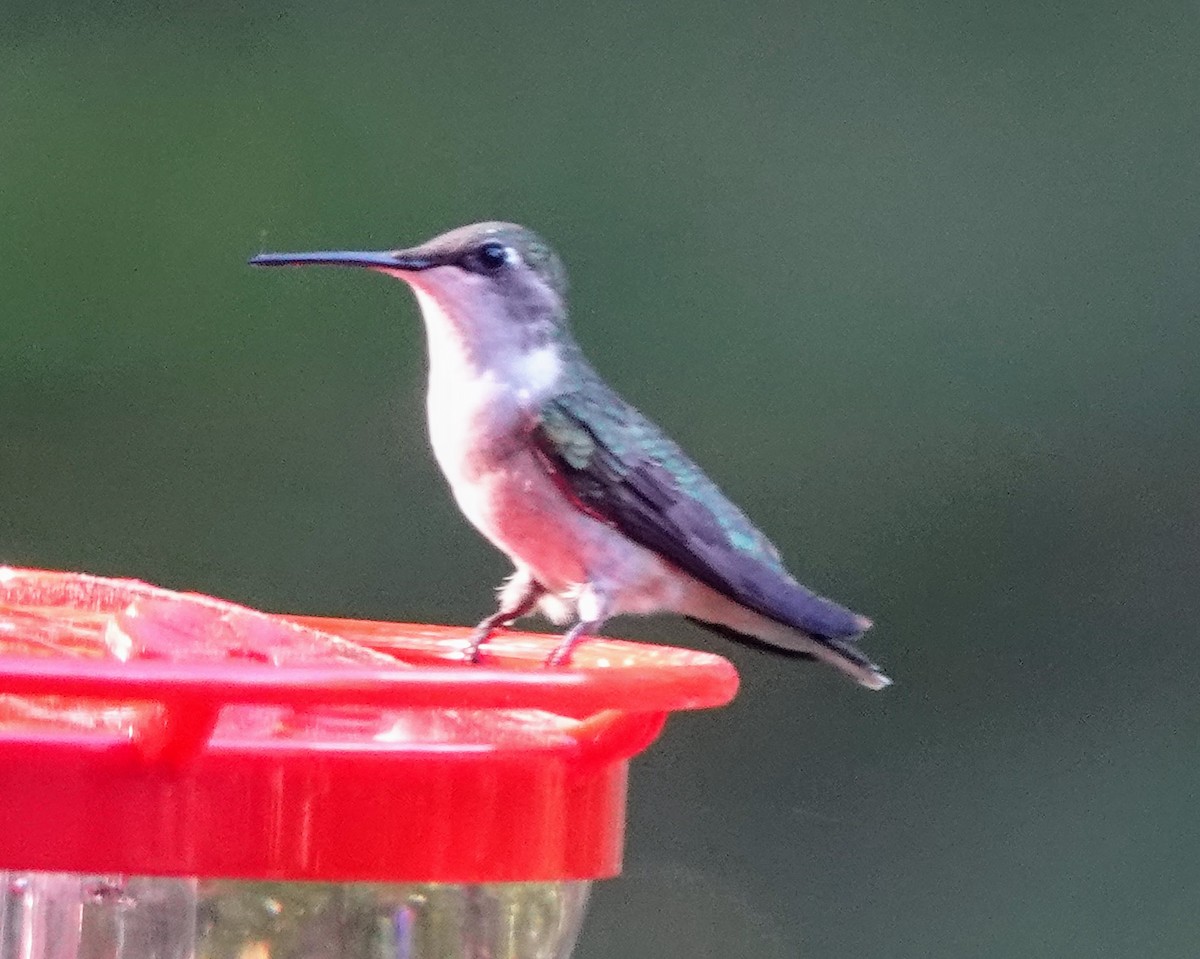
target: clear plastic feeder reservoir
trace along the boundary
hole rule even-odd
[[[596,639],[581,646],[570,669],[541,668],[557,638],[512,632],[496,637],[479,667],[460,662],[468,633],[462,629],[268,615],[207,597],[164,590],[133,581],[0,567],[0,959],[556,959],[570,955],[592,880],[620,872],[628,761],[655,739],[669,711],[722,705],[736,692],[736,673],[722,658],[690,651]]]

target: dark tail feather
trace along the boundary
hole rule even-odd
[[[765,650],[774,654],[790,658],[813,661],[817,657],[811,653],[799,650],[782,647],[753,635],[740,632],[722,624],[711,623],[688,615],[687,619],[694,624],[725,639],[744,645],[751,645]]]
[[[812,652],[776,642],[771,639],[741,632],[724,625],[711,623],[692,617],[686,617],[702,628],[736,642],[760,647],[779,655],[810,660],[823,659],[851,676],[862,685],[873,690],[883,689],[893,682],[857,646],[854,639],[830,638],[813,635],[779,624],[779,629],[801,635],[810,643],[819,648],[819,652]]]

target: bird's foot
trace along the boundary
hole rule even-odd
[[[489,624],[482,624],[474,630],[462,655],[464,660],[472,664],[478,664],[482,658],[482,648],[494,634],[496,628]]]
[[[574,650],[586,636],[595,634],[600,624],[596,622],[579,622],[566,633],[561,641],[544,663],[545,668],[556,668],[569,666]]]
[[[543,664],[545,668],[560,668],[569,666],[575,643],[564,641],[558,645],[546,659]]]

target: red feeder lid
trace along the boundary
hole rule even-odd
[[[0,864],[0,869],[210,876],[276,880],[480,882],[603,878],[620,871],[628,760],[655,739],[669,711],[724,705],[736,693],[737,675],[729,662],[712,654],[603,639],[582,644],[570,669],[541,668],[557,637],[507,631],[488,645],[485,665],[471,666],[456,660],[470,633],[460,628],[269,615],[198,594],[178,593],[130,580],[0,567]]]

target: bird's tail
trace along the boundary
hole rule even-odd
[[[817,637],[806,637],[814,642],[815,648],[813,655],[831,664],[849,675],[862,685],[873,690],[879,690],[891,685],[892,680],[857,647],[855,640],[829,639]]]
[[[740,642],[747,642],[793,655],[819,660],[835,667],[868,689],[879,690],[891,685],[892,680],[857,647],[857,637],[833,638],[819,636],[751,613],[749,619],[736,625],[715,623],[690,616],[698,625]],[[870,621],[863,618],[863,630],[870,627]]]

